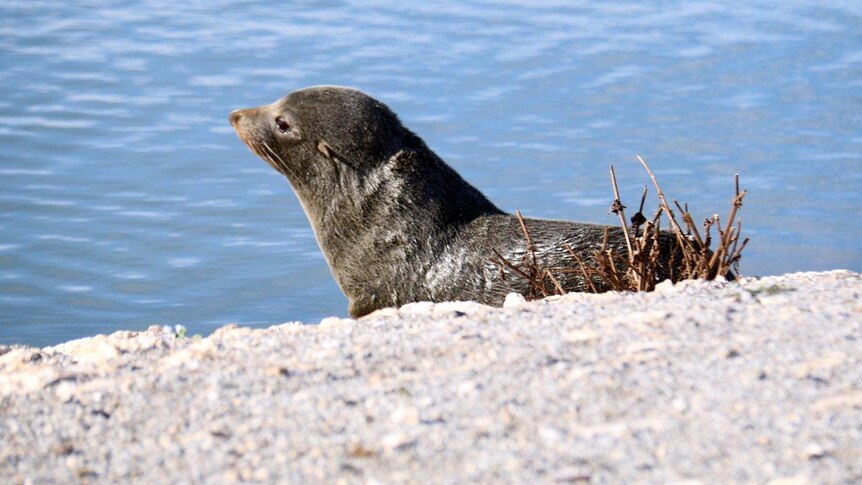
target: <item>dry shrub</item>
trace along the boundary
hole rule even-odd
[[[550,268],[539,263],[530,235],[519,210],[517,215],[526,239],[528,249],[520,266],[506,260],[495,250],[495,254],[501,267],[505,267],[529,282],[530,288],[526,298],[540,298],[565,292],[552,272],[580,272],[589,290],[596,293],[609,290],[622,291],[653,291],[661,275],[668,276],[674,282],[687,279],[713,280],[720,276],[730,280],[736,277],[742,252],[748,242],[748,237],[740,241],[741,223],[736,221],[738,211],[747,192],[739,190],[739,175],[735,174],[735,194],[731,201],[731,209],[724,225],[717,214],[704,220],[699,228],[686,205],[673,201],[682,223],[668,202],[653,172],[639,155],[638,160],[647,172],[657,192],[659,207],[651,220],[642,215],[648,189],[644,187],[638,211],[630,219],[630,227],[625,214],[626,207],[621,203],[614,167],[610,166],[610,177],[615,197],[610,211],[618,215],[626,246],[626,254],[621,254],[608,246],[609,228],[605,228],[604,240],[601,248],[594,251],[594,264],[585,263],[568,244],[563,244],[574,259],[574,268]],[[664,254],[664,261],[659,241],[663,216],[668,221],[676,246]]]

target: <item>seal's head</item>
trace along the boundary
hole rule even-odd
[[[250,109],[234,110],[229,117],[230,123],[249,148],[287,178],[302,198],[319,196],[321,190],[331,190],[334,180],[352,172],[365,173],[384,163],[403,147],[407,138],[416,137],[403,127],[395,114],[386,105],[355,89],[331,86],[318,86],[295,91],[274,103]]]

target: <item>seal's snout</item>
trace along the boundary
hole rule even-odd
[[[229,121],[232,126],[236,127],[238,122],[242,118],[244,110],[239,109],[232,111],[229,115]]]

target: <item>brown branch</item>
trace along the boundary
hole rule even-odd
[[[610,176],[613,188],[614,196],[614,201],[611,210],[619,216],[629,256],[631,258],[633,255],[632,245],[628,229],[628,223],[624,213],[625,206],[622,205],[614,169],[613,165],[610,165]]]

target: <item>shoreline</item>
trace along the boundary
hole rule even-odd
[[[0,346],[0,479],[4,483],[49,482],[205,482],[209,483],[299,481],[393,482],[512,481],[578,483],[682,481],[784,483],[851,482],[862,477],[862,275],[841,270],[743,279],[739,282],[685,282],[662,285],[653,293],[572,294],[495,309],[474,303],[418,303],[382,310],[359,320],[328,318],[315,325],[288,323],[260,330],[227,325],[206,338],[181,338],[160,328],[84,338],[45,348]]]

